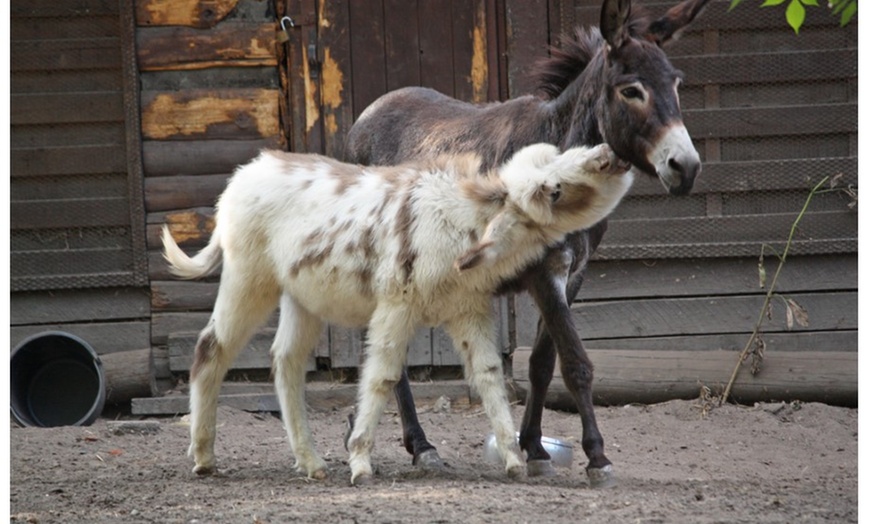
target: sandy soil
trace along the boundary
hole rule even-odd
[[[765,404],[752,407],[724,406],[704,415],[698,401],[675,401],[657,405],[598,408],[598,418],[619,483],[610,489],[589,489],[583,469],[585,459],[577,444],[574,463],[553,478],[509,481],[498,467],[482,460],[483,444],[490,427],[479,406],[454,404],[443,410],[437,402],[421,406],[421,421],[450,468],[437,474],[417,472],[400,444],[400,425],[395,412],[389,411],[381,421],[374,457],[377,474],[373,484],[352,488],[342,440],[348,408],[342,407],[310,412],[317,445],[331,467],[326,481],[309,481],[293,471],[293,462],[280,420],[274,416],[220,408],[217,447],[220,474],[198,479],[186,454],[188,429],[183,418],[149,419],[142,430],[127,431],[121,422],[101,419],[90,427],[44,428],[11,428],[11,522],[166,523],[395,522],[548,522],[733,523],[858,522],[858,410],[815,404]],[[544,434],[577,443],[580,430],[578,415],[547,410],[544,420]],[[522,406],[514,406],[515,421],[521,420]]]

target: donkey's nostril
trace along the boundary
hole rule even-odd
[[[674,158],[670,158],[668,161],[668,166],[682,176],[684,174],[685,170],[681,163]]]

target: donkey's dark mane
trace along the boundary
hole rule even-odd
[[[540,61],[536,64],[532,74],[536,81],[537,95],[546,100],[551,100],[556,98],[581,74],[604,43],[604,39],[599,28],[595,27],[577,27],[573,34],[563,34],[560,40],[561,46],[551,46],[549,57]],[[629,34],[633,36],[642,35],[650,25],[651,20],[647,11],[641,8],[634,8],[627,22]]]

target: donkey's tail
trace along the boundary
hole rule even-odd
[[[213,272],[222,261],[222,249],[220,245],[220,237],[218,228],[215,228],[208,245],[193,257],[189,256],[180,249],[171,234],[168,226],[164,225],[162,232],[162,240],[164,247],[164,257],[169,264],[171,273],[175,276],[184,279],[193,279],[205,276]]]

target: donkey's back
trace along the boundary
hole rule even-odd
[[[544,109],[541,100],[530,95],[501,103],[473,104],[455,99],[429,88],[419,87],[406,87],[385,94],[369,105],[349,131],[345,156],[348,162],[369,165],[395,165],[411,159],[431,158],[443,154],[474,152],[482,158],[481,170],[485,170],[500,164],[525,145],[540,142],[551,142],[546,135],[545,128],[536,124],[544,119],[537,118]]]

